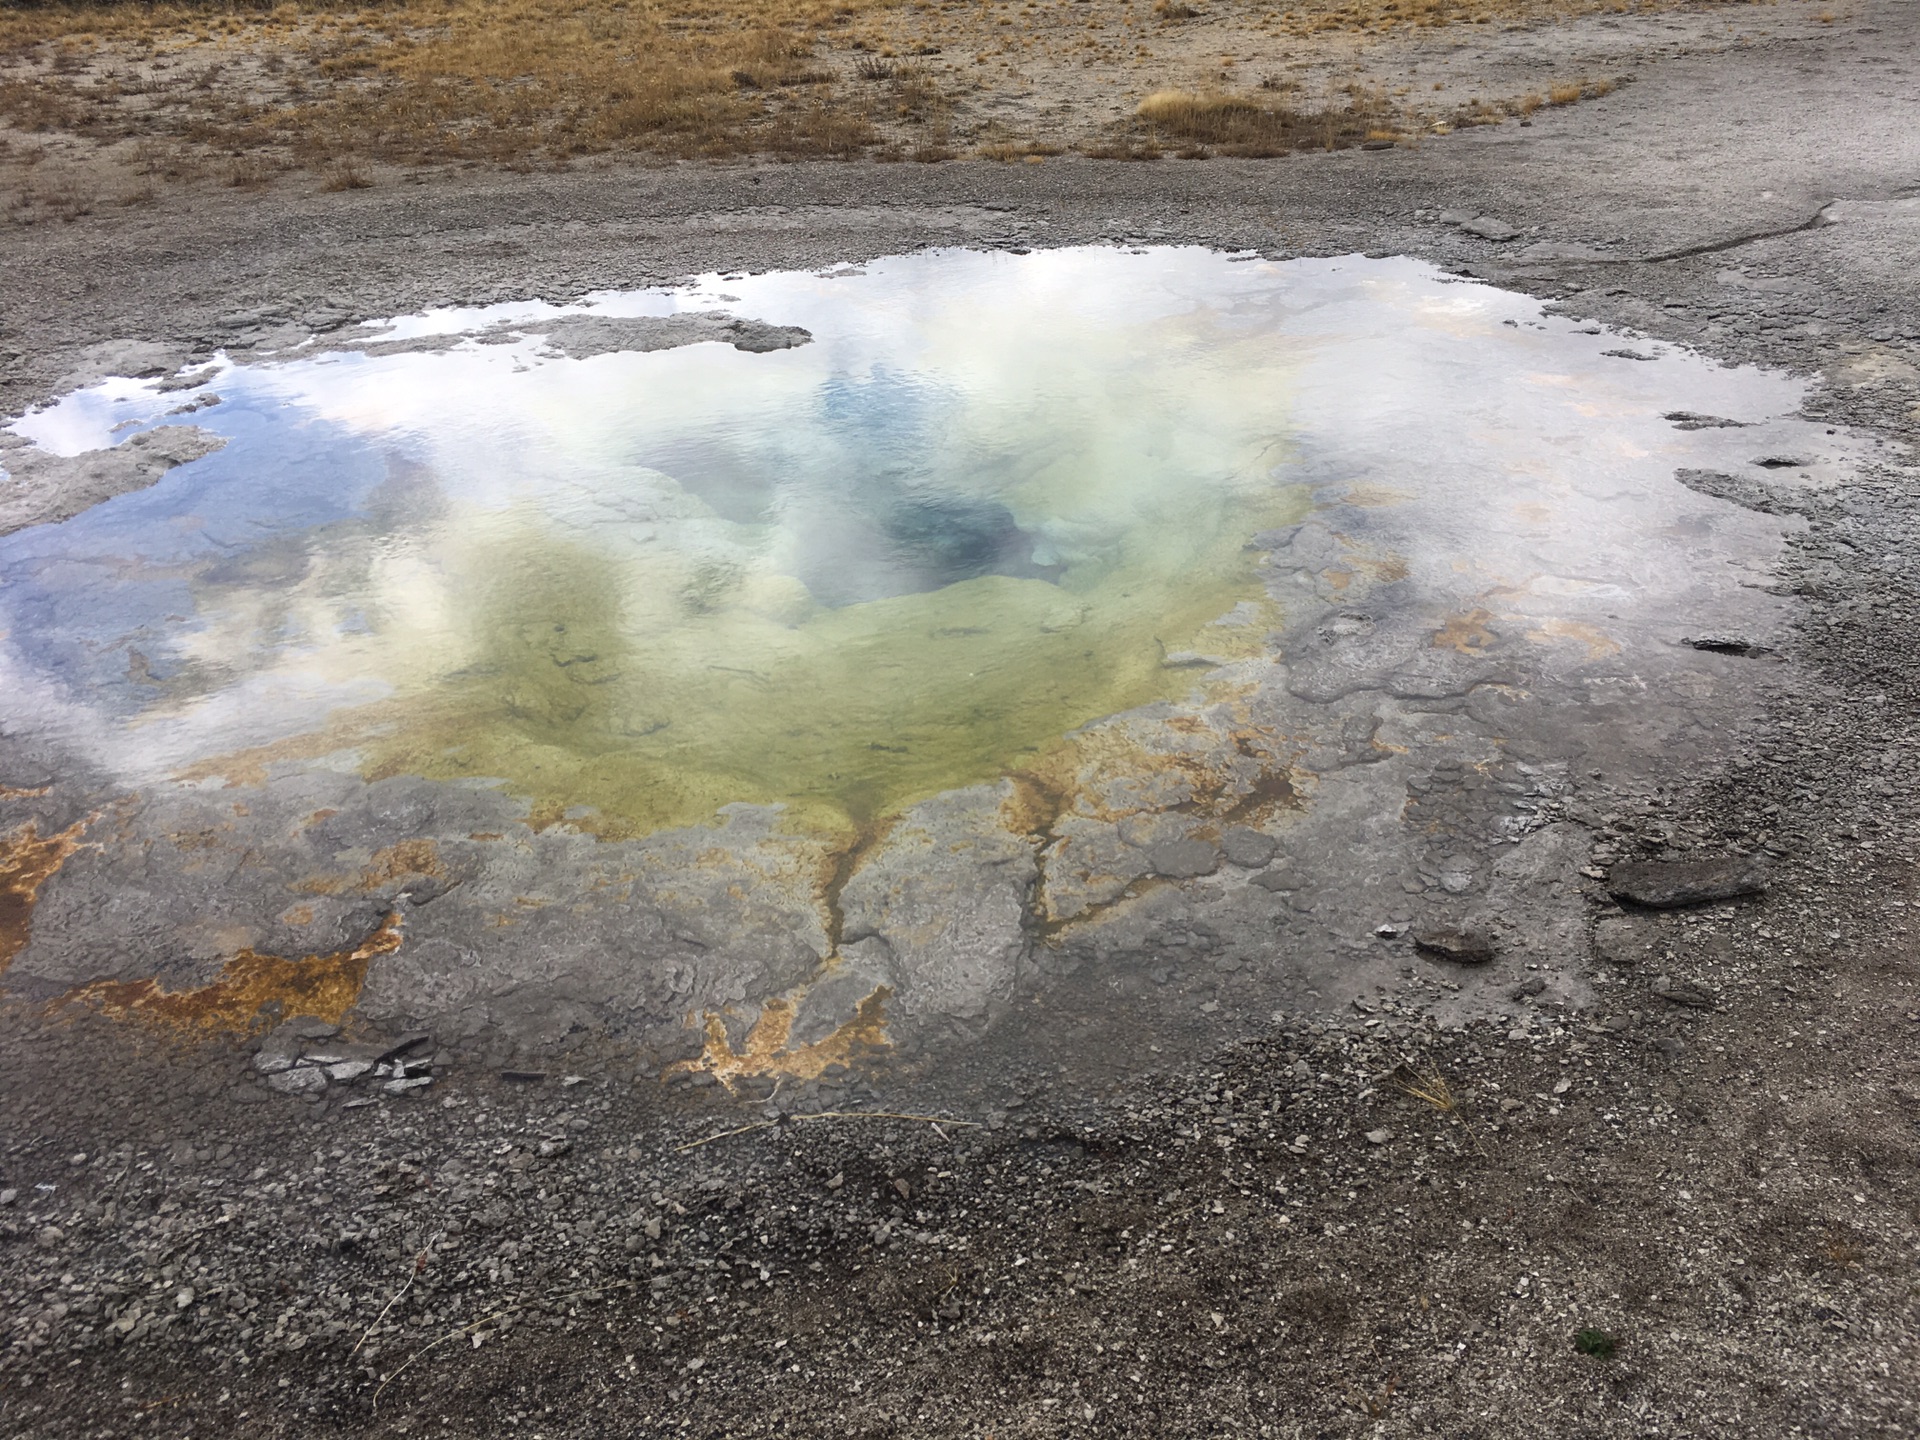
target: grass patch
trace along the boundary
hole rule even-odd
[[[1035,142],[1024,141],[1016,142],[1007,141],[983,145],[977,153],[983,158],[1003,163],[1029,162],[1034,164],[1065,153],[1062,147]]]
[[[1596,1328],[1584,1328],[1575,1333],[1573,1344],[1578,1353],[1602,1360],[1608,1360],[1614,1357],[1618,1347],[1618,1338],[1608,1331]]]
[[[290,5],[258,9],[117,3],[16,12],[0,18],[0,56],[14,62],[0,90],[0,116],[28,131],[63,131],[107,141],[157,133],[226,153],[275,149],[314,169],[333,169],[353,160],[408,164],[443,160],[553,160],[614,150],[640,149],[680,156],[725,156],[759,150],[791,155],[844,155],[873,142],[872,127],[858,107],[826,105],[819,93],[835,77],[819,59],[823,32],[890,8],[884,0],[718,0],[682,7],[603,0],[411,0],[367,9]]]
[[[1276,156],[1304,149],[1332,149],[1365,141],[1371,134],[1392,132],[1384,128],[1390,112],[1386,98],[1365,91],[1332,98],[1322,109],[1308,111],[1259,96],[1240,93],[1163,90],[1148,96],[1138,107],[1137,117],[1156,141],[1185,141],[1183,153],[1192,154],[1195,147],[1205,147],[1215,153],[1239,156]]]

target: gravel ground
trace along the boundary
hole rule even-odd
[[[0,409],[16,411],[88,375],[261,341],[277,326],[666,280],[694,271],[850,261],[931,243],[1038,245],[1136,237],[1302,253],[1407,253],[1559,300],[1569,312],[1810,377],[1809,413],[1885,442],[1846,492],[1808,503],[1779,584],[1801,604],[1764,724],[1726,736],[1719,764],[1673,787],[1583,786],[1567,811],[1600,838],[1588,884],[1602,1000],[1578,1013],[1516,993],[1508,1019],[1447,1028],[1392,996],[1340,1014],[1243,1017],[1213,1053],[1093,1079],[1062,1075],[1033,1035],[1004,1029],[973,1058],[1001,1098],[960,1106],[980,1086],[847,1078],[841,1111],[804,1117],[702,1088],[664,1090],[587,1048],[513,1078],[399,1036],[331,1063],[385,1065],[364,1106],[313,1105],[263,1087],[259,1042],[185,1050],[139,1031],[17,1007],[4,1014],[0,1419],[17,1436],[407,1434],[1896,1435],[1920,1429],[1915,1343],[1920,1012],[1912,945],[1916,659],[1914,441],[1920,415],[1920,87],[1901,77],[1920,39],[1916,6],[1879,0],[1802,34],[1710,55],[1643,56],[1633,84],[1576,110],[1407,150],[1267,162],[646,169],[472,179],[316,197],[172,196],[148,212],[17,231],[0,260]],[[1739,849],[1770,857],[1767,892],[1655,911],[1609,898],[1608,862]],[[319,1034],[271,1038],[268,1057],[331,1045]]]

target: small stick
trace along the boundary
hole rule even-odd
[[[780,1122],[774,1121],[763,1121],[720,1132],[692,1142],[675,1147],[677,1153],[683,1153],[726,1138],[767,1128],[774,1128]]]
[[[432,1247],[444,1232],[435,1232],[425,1249],[416,1256],[411,1270],[405,1283],[389,1300],[386,1305],[368,1328],[350,1353],[350,1357],[356,1355],[394,1307],[407,1294],[426,1266]]]

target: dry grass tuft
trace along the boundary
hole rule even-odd
[[[1025,162],[1034,164],[1065,153],[1062,147],[1035,142],[1009,142],[991,143],[981,146],[976,153],[982,158],[1003,163]]]
[[[1170,139],[1188,142],[1184,153],[1193,155],[1196,147],[1209,147],[1217,153],[1241,156],[1276,156],[1303,149],[1332,149],[1365,141],[1373,133],[1395,134],[1385,123],[1390,117],[1387,103],[1381,95],[1359,92],[1331,98],[1325,106],[1312,112],[1249,94],[1163,90],[1148,96],[1138,107],[1137,116],[1157,140]]]
[[[1403,1060],[1390,1075],[1390,1083],[1403,1094],[1460,1123],[1483,1156],[1487,1153],[1484,1144],[1468,1118],[1463,1097],[1453,1090],[1449,1082],[1431,1062],[1423,1068],[1415,1066],[1411,1061]]]
[[[349,159],[326,171],[321,188],[324,192],[334,193],[356,189],[370,188],[372,181]]]

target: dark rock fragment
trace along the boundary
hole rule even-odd
[[[1673,423],[1677,429],[1688,431],[1715,428],[1743,428],[1750,422],[1742,422],[1722,417],[1686,411],[1665,412],[1663,418]]]
[[[1486,930],[1476,927],[1455,927],[1434,925],[1416,928],[1412,936],[1414,944],[1419,950],[1459,964],[1478,965],[1491,961],[1495,953],[1493,939]]]
[[[1699,860],[1629,862],[1613,865],[1606,883],[1614,898],[1650,908],[1674,908],[1765,892],[1768,883],[1764,867],[1750,856]]]
[[[1695,1009],[1712,1009],[1715,1004],[1715,997],[1704,988],[1692,982],[1662,975],[1656,978],[1650,988],[1654,995],[1671,1003]]]
[[[1694,649],[1716,653],[1746,657],[1760,657],[1773,654],[1772,648],[1741,637],[1720,635],[1705,635],[1696,637],[1683,637],[1681,643]]]

